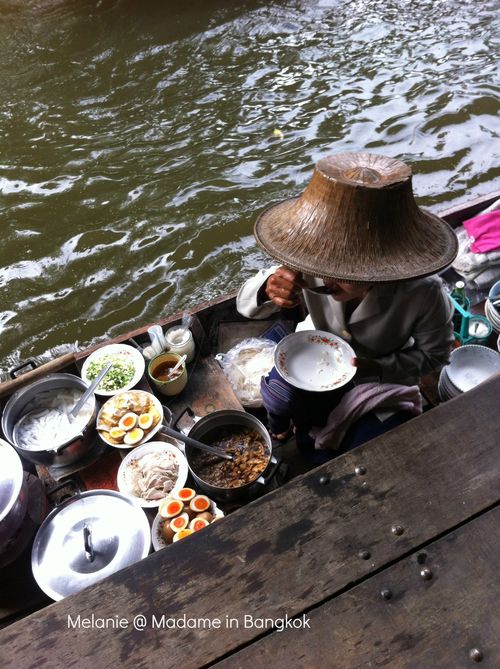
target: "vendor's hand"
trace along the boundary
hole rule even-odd
[[[265,287],[265,294],[273,303],[282,308],[292,308],[299,304],[298,294],[302,288],[303,282],[301,277],[301,273],[286,267],[281,266],[268,278]]]
[[[351,359],[351,364],[357,368],[357,377],[365,377],[382,376],[382,367],[377,361],[369,359],[355,357]]]

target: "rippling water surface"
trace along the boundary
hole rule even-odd
[[[437,206],[499,189],[498,3],[486,0],[350,0],[273,2],[211,1],[0,0],[0,191],[2,238],[0,249],[0,366],[4,369],[25,358],[44,354],[63,344],[85,345],[129,330],[234,288],[268,261],[255,247],[251,229],[257,213],[268,203],[298,193],[309,180],[315,160],[329,152],[366,149],[410,161],[415,172],[414,189],[421,204]]]

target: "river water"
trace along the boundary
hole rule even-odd
[[[315,160],[330,152],[365,149],[410,161],[414,171],[414,189],[420,204],[436,208],[500,188],[498,39],[500,25],[497,0],[297,0],[289,2],[102,0],[0,0],[0,191],[2,234],[0,253],[0,368],[4,370],[32,355],[44,359],[76,344],[80,347],[119,334],[235,288],[268,260],[256,247],[252,234],[255,215],[271,202],[296,194],[308,183]]]

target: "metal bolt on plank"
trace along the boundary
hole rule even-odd
[[[483,659],[483,654],[480,649],[476,648],[472,648],[469,652],[469,658],[475,662],[481,662]]]

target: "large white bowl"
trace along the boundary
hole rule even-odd
[[[117,475],[117,483],[119,491],[133,499],[141,506],[145,508],[151,508],[158,507],[164,497],[157,500],[147,500],[134,494],[127,485],[125,477],[125,471],[131,464],[135,460],[137,460],[149,453],[156,452],[164,452],[173,455],[178,465],[178,475],[173,490],[177,490],[185,486],[188,474],[188,467],[187,460],[178,447],[175,439],[168,442],[158,441],[146,443],[141,446],[137,447],[126,456],[120,465]]]
[[[465,392],[485,381],[490,377],[500,372],[500,353],[484,346],[476,345],[465,345],[453,350],[450,357],[450,363],[447,368],[447,374],[449,379],[456,388],[463,392]]]
[[[87,373],[89,365],[94,362],[98,362],[103,356],[115,356],[133,364],[135,370],[134,375],[128,383],[117,389],[110,391],[96,389],[96,394],[109,397],[132,388],[139,382],[143,375],[145,370],[145,362],[144,358],[140,352],[132,346],[124,344],[111,344],[96,350],[87,357],[83,364],[81,372],[81,377],[86,383],[90,384],[92,380],[87,378]]]
[[[333,390],[346,384],[356,374],[356,368],[352,365],[351,361],[355,356],[354,350],[342,338],[327,332],[315,330],[297,332],[286,336],[277,344],[274,355],[274,362],[277,372],[289,383],[295,387],[309,391],[322,392]]]

